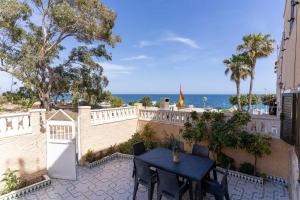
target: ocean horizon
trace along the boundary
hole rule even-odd
[[[232,107],[232,106],[229,101],[230,96],[235,95],[233,94],[184,94],[185,99],[184,100],[184,104],[189,105],[193,105],[194,107],[209,108],[220,108],[227,109]],[[170,104],[173,104],[178,102],[179,98],[179,94],[113,94],[113,95],[123,99],[124,102],[128,104],[128,103],[136,101],[141,99],[145,96],[149,96],[150,97],[152,101],[159,101],[163,98],[169,98],[170,100]],[[265,106],[261,103],[257,105],[252,107],[261,109]],[[204,101],[204,97],[206,97],[207,101]]]

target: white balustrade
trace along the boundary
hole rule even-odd
[[[182,126],[187,122],[190,120],[190,114],[189,112],[177,111],[155,110],[140,109],[139,112],[139,120],[148,121],[153,121],[170,124],[174,124]],[[252,115],[251,118],[251,122],[249,122],[247,126],[244,127],[244,130],[249,132],[252,133],[259,133],[264,134],[270,136],[274,138],[280,138],[280,121],[276,116],[264,115]],[[225,117],[228,119],[233,115],[231,114],[225,113]],[[200,116],[203,113],[199,113]]]
[[[159,110],[147,110],[142,109],[140,110],[139,111],[139,120],[150,121],[156,121],[171,124],[184,125],[184,123],[188,122],[190,118],[190,113],[188,112],[173,111]]]
[[[137,112],[137,108],[134,106],[131,107],[123,107],[117,108],[103,109],[91,110],[91,121],[92,125],[95,125],[108,123],[126,120],[138,118]]]
[[[0,138],[6,137],[19,135],[32,133],[32,129],[30,125],[30,114],[28,113],[15,113],[13,114],[6,114],[0,115]]]

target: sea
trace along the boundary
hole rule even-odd
[[[184,104],[187,105],[193,105],[194,107],[207,108],[211,108],[228,109],[232,107],[232,106],[229,101],[230,96],[233,96],[229,94],[184,94]],[[179,94],[112,94],[115,96],[122,98],[124,102],[128,104],[128,103],[142,99],[145,95],[150,97],[152,101],[159,101],[163,98],[169,98],[170,100],[170,104],[173,104],[178,102],[179,98]],[[257,105],[252,107],[262,109],[265,107],[261,102]]]

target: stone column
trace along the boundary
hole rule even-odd
[[[89,106],[79,106],[78,109],[78,135],[79,151],[78,155],[80,164],[84,164],[84,161],[81,159],[85,152],[85,141],[86,133],[88,133],[91,129],[91,107]]]
[[[31,109],[33,110],[29,110],[30,116],[30,125],[32,129],[33,134],[37,134],[46,133],[46,126],[45,114],[46,110],[44,109]]]

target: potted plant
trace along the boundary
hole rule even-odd
[[[178,163],[180,162],[180,151],[177,145],[176,144],[173,148],[173,152],[172,150],[173,154],[173,162]]]
[[[173,162],[178,163],[180,162],[180,150],[177,144],[177,140],[175,139],[173,135],[171,135],[170,140],[170,144],[172,149],[173,161]]]

